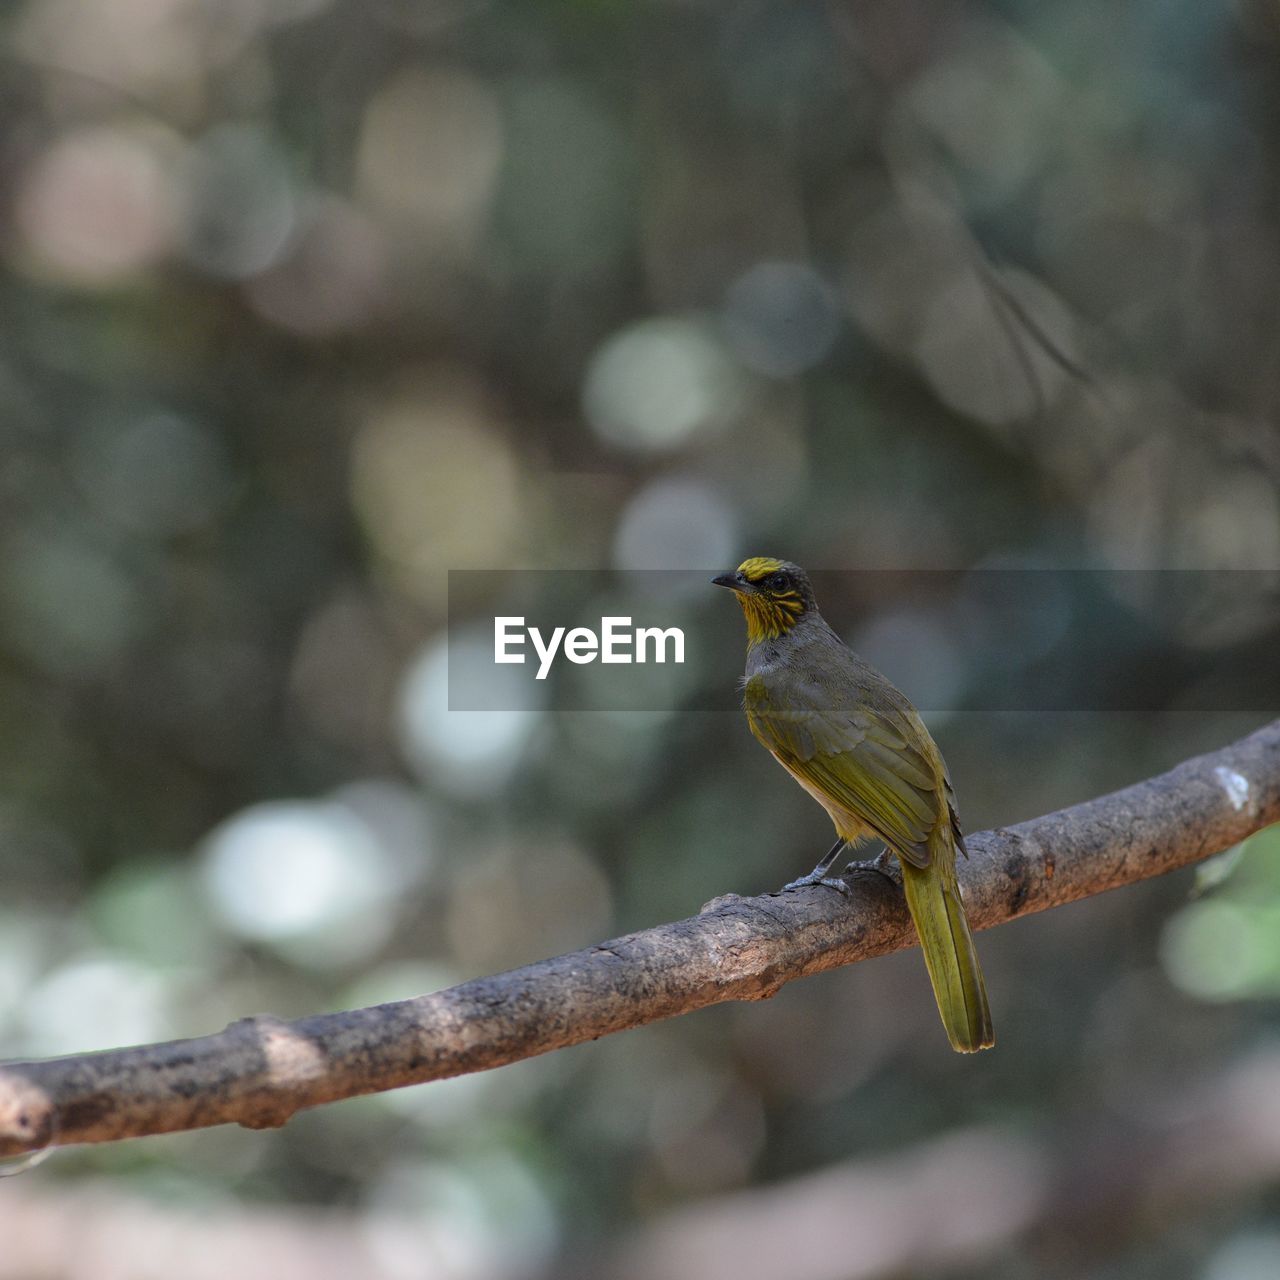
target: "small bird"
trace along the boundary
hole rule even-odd
[[[813,871],[785,888],[822,883],[850,892],[844,880],[824,878],[845,845],[879,837],[899,861],[907,905],[918,934],[941,1017],[953,1049],[972,1053],[995,1044],[986,990],[956,878],[956,849],[967,855],[950,778],[939,749],[910,701],[887,679],[846,646],[821,616],[807,574],[792,562],[757,556],[712,581],[735,592],[746,618],[748,641],[743,704],[751,732],[828,812],[839,839]]]

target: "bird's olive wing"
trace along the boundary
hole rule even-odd
[[[746,688],[745,707],[752,732],[791,772],[869,826],[904,859],[922,868],[930,863],[929,838],[939,821],[940,805],[937,776],[928,759],[909,742],[902,726],[895,725],[891,717],[869,707],[822,709],[782,709],[772,702],[761,682],[751,681]]]
[[[945,761],[942,763],[949,818],[951,825],[954,844],[961,854],[967,858],[969,856],[958,814],[957,804],[953,785]]]

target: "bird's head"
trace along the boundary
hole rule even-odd
[[[787,632],[810,611],[816,612],[817,607],[812,588],[803,569],[793,563],[768,557],[755,557],[744,561],[736,571],[719,575],[711,581],[734,591],[746,618],[749,644],[779,637]]]

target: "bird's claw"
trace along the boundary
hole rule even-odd
[[[846,896],[853,896],[853,892],[852,888],[843,877],[836,877],[826,876],[816,883],[834,888]]]
[[[816,871],[808,874],[783,886],[780,892],[807,887],[814,885],[823,885],[831,887],[848,896],[852,893],[851,887],[841,878],[829,876]]]
[[[862,861],[853,861],[846,865],[843,875],[847,876],[860,871],[869,871],[882,875],[896,885],[898,880],[893,871],[890,850],[886,847],[873,859]]]

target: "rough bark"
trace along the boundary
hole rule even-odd
[[[287,1022],[267,1016],[242,1019],[214,1036],[0,1067],[0,1156],[57,1144],[98,1142],[233,1122],[256,1128],[282,1125],[299,1109],[355,1096],[491,1068],[724,1001],[767,998],[790,980],[910,946],[916,938],[896,886],[886,877],[870,870],[854,874],[850,897],[821,886],[751,898],[728,896],[707,904],[699,915],[418,998]],[[982,929],[1198,862],[1280,819],[1280,727],[1278,720],[1240,741],[1120,791],[1011,827],[972,834],[961,874],[971,922]]]

